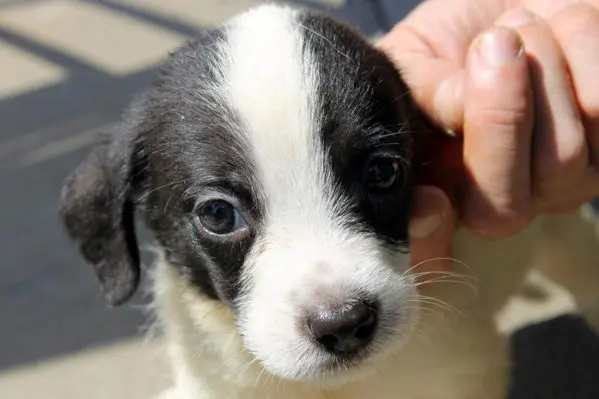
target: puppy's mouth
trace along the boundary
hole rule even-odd
[[[285,380],[301,382],[325,388],[344,383],[348,381],[356,379],[356,375],[361,375],[363,370],[368,368],[369,363],[368,359],[374,354],[371,350],[362,350],[355,353],[351,356],[343,356],[328,354],[321,354],[318,360],[307,363],[301,368],[295,369],[293,373],[288,372],[284,373],[269,371]]]
[[[340,353],[319,352],[318,356],[318,360],[297,369],[295,375],[286,375],[285,378],[291,380],[307,382],[309,384],[325,388],[330,388],[363,378],[369,375],[379,372],[376,366],[377,361],[380,356],[385,357],[392,351],[396,350],[395,346],[388,345],[392,340],[390,334],[383,337],[381,333],[381,337],[377,336],[369,345],[348,352]]]
[[[361,369],[367,364],[367,360],[373,352],[366,350],[361,350],[350,357],[346,356],[325,355],[324,360],[317,366],[313,369],[309,375],[306,375],[306,379],[317,384],[331,383],[340,378],[351,378],[351,374]]]

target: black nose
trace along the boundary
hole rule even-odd
[[[364,302],[356,302],[337,309],[323,309],[318,312],[308,319],[307,324],[308,328],[314,339],[328,351],[337,354],[346,354],[354,352],[364,347],[370,343],[375,332],[377,321],[377,314],[376,307],[372,304]]]

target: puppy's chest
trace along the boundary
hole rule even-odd
[[[481,393],[471,382],[481,380],[469,374],[466,379],[459,365],[454,368],[449,364],[444,367],[436,365],[432,367],[425,367],[424,363],[431,364],[426,361],[412,367],[399,367],[378,372],[365,380],[345,386],[339,390],[320,391],[307,389],[305,385],[301,387],[274,382],[258,388],[253,388],[243,392],[238,392],[230,399],[432,399],[486,399],[485,395],[471,396],[475,392]]]
[[[367,382],[355,385],[338,392],[330,393],[324,396],[317,396],[313,398],[324,399],[427,399],[433,398],[442,399],[467,399],[471,389],[464,385],[465,381],[455,378],[449,370],[421,370],[417,373],[409,370],[393,370],[388,373],[373,378]],[[301,399],[313,399],[307,397]]]

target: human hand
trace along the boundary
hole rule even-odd
[[[445,160],[433,166],[432,174],[440,178],[435,182],[428,182],[444,188],[459,209],[461,220],[474,231],[489,236],[506,236],[520,231],[536,213],[570,210],[599,194],[598,158],[595,154],[599,149],[599,83],[595,78],[599,72],[599,1],[586,2],[523,0],[508,5],[526,7],[537,15],[517,9],[508,10],[507,2],[498,0],[427,0],[380,42],[381,47],[395,59],[419,106],[439,125],[463,137],[455,152],[455,143],[437,150],[447,158],[448,154],[464,164],[466,175],[465,182],[456,181],[454,170],[444,171]]]
[[[420,186],[415,190],[409,231],[410,239],[410,265],[419,282],[427,282],[439,277],[439,272],[447,272],[451,267],[451,246],[455,230],[455,213],[448,197],[443,190],[434,186]]]

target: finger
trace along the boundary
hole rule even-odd
[[[569,68],[577,98],[586,128],[586,138],[591,150],[591,158],[595,167],[599,169],[599,61],[599,10],[585,3],[581,3],[566,8],[557,14],[549,21]]]
[[[533,195],[545,202],[564,195],[563,191],[575,188],[571,185],[578,182],[588,165],[588,150],[583,126],[569,78],[569,73],[565,59],[549,25],[533,14],[524,10],[512,10],[501,17],[497,24],[516,29],[525,44],[531,72],[531,79],[534,93],[535,113],[535,127],[533,137]]]
[[[465,193],[461,209],[464,222],[474,232],[487,236],[505,236],[520,230],[528,223],[531,205],[529,164],[532,126],[533,119],[532,98],[528,66],[519,36],[512,30],[497,27],[484,32],[473,43],[469,52],[468,69],[468,80],[465,94],[464,163],[470,182]]]
[[[525,6],[525,8],[533,12],[537,15],[544,19],[547,19],[554,15],[561,10],[572,4],[580,2],[580,0],[550,0],[552,1],[544,0],[527,0],[523,1],[519,1]]]
[[[411,273],[418,277],[418,282],[424,282],[436,277],[436,272],[449,270],[451,265],[448,259],[451,255],[451,246],[454,234],[455,222],[454,210],[449,199],[441,189],[431,186],[422,186],[416,188],[413,199],[410,227],[410,257]]]
[[[505,0],[478,1],[468,0],[453,0],[450,8],[445,0],[431,0],[422,2],[381,41],[381,47],[387,50],[399,67],[408,84],[417,103],[433,121],[446,130],[457,134],[462,132],[464,107],[463,94],[466,80],[465,69],[467,51],[472,41],[482,30],[491,25],[506,6]]]
[[[462,99],[465,73],[464,69],[451,60],[437,57],[428,46],[423,43],[420,37],[405,25],[399,23],[392,32],[382,38],[377,44],[399,67],[402,77],[410,88],[411,94],[417,104],[433,122],[446,131],[452,133],[460,131],[463,120],[463,114]]]

